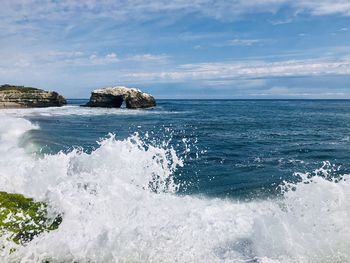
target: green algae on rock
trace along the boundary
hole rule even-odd
[[[36,236],[43,232],[57,229],[62,221],[62,217],[58,216],[51,220],[48,215],[47,206],[44,202],[37,202],[20,194],[9,193],[5,192],[0,192],[0,236],[4,236],[9,240],[11,240],[17,244],[23,244],[32,240]]]

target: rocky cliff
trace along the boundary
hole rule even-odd
[[[13,108],[46,107],[61,106],[66,104],[66,101],[64,97],[55,92],[50,91],[46,91],[39,89],[29,87],[19,86],[15,86],[7,84],[0,86],[0,108]]]
[[[142,92],[138,89],[121,86],[117,86],[115,87],[111,87],[99,89],[94,90],[91,94],[90,101],[84,106],[93,107],[109,107],[120,108],[124,100],[125,101],[126,107],[135,109],[136,108],[147,108],[156,106],[156,102],[153,96],[147,93]]]

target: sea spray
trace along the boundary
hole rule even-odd
[[[138,134],[119,141],[113,134],[101,141],[96,149],[90,153],[77,149],[73,151],[41,156],[27,153],[17,145],[21,135],[30,129],[38,127],[25,120],[9,117],[5,120],[10,124],[1,127],[0,190],[22,193],[39,200],[47,200],[50,204],[52,213],[61,212],[63,220],[59,228],[52,232],[41,234],[26,245],[20,247],[13,253],[2,258],[3,262],[41,262],[46,260],[52,262],[350,262],[349,235],[350,188],[347,174],[337,182],[318,176],[311,177],[306,174],[295,174],[301,178],[299,183],[290,183],[283,186],[282,196],[271,199],[242,202],[233,200],[190,196],[180,196],[176,194],[178,186],[173,179],[174,172],[178,166],[183,165],[183,161],[169,145],[162,146],[148,145]]]
[[[299,183],[284,182],[280,187],[283,198],[275,201],[278,206],[269,213],[261,216],[255,220],[252,237],[255,250],[257,254],[284,262],[350,262],[350,228],[348,223],[348,219],[350,215],[350,190],[349,175],[343,175],[343,178],[332,178],[329,176],[333,168],[329,168],[327,163],[320,168],[310,173],[297,173],[294,175],[300,179]]]

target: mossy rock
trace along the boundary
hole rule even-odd
[[[62,217],[58,216],[54,219],[49,218],[47,210],[47,204],[43,202],[37,202],[30,198],[24,197],[23,195],[4,192],[0,192],[0,236],[6,236],[7,239],[11,240],[17,244],[23,244],[32,240],[36,236],[43,232],[57,229],[62,221]]]

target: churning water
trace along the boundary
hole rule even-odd
[[[52,217],[61,214],[64,220],[57,230],[42,234],[24,246],[17,246],[15,252],[8,253],[14,245],[0,239],[4,248],[1,252],[2,262],[264,262],[350,262],[350,183],[349,179],[350,149],[350,101],[161,101],[155,110],[92,109],[69,106],[60,108],[8,110],[1,111],[0,141],[0,191],[20,193],[49,203]]]

